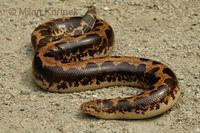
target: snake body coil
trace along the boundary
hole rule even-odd
[[[83,17],[72,17],[56,19],[40,25],[32,32],[32,43],[36,51],[33,62],[33,73],[35,82],[43,89],[52,92],[71,92],[89,90],[112,86],[119,85],[127,85],[141,88],[145,91],[137,95],[125,98],[101,99],[93,100],[82,104],[81,108],[82,112],[101,118],[108,119],[137,119],[153,117],[167,111],[177,100],[180,94],[180,90],[177,79],[173,71],[164,64],[148,59],[134,57],[116,56],[108,56],[113,47],[114,41],[114,33],[110,25],[100,19],[96,18],[96,11],[92,6]]]

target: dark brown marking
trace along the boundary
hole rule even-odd
[[[160,80],[160,77],[157,77],[155,73],[160,69],[159,67],[155,67],[153,68],[145,74],[145,78],[148,84],[148,85],[152,85],[156,83]]]
[[[140,64],[137,66],[137,70],[139,74],[140,73],[144,74],[146,68],[146,64]]]
[[[119,100],[116,106],[114,106],[114,109],[118,111],[123,113],[124,112],[131,112],[133,109],[133,107],[131,103],[127,100]]]
[[[173,73],[171,69],[167,68],[166,67],[163,71],[163,73],[167,74],[171,77],[173,77],[171,78],[175,80],[176,79],[176,75]]]
[[[152,90],[155,89],[155,85],[154,87],[153,85],[149,87],[148,90]]]
[[[31,41],[35,49],[35,46],[37,42],[37,37],[34,35],[31,36]]]
[[[139,58],[142,62],[146,62],[150,60],[149,59],[143,58]]]
[[[167,79],[163,82],[167,84],[169,88],[175,89],[177,85],[177,82],[172,79]]]
[[[155,67],[153,68],[149,71],[146,73],[152,75],[156,73],[160,68],[159,67]]]
[[[37,49],[41,49],[40,48],[45,46],[46,45],[50,42],[49,38],[44,38],[39,41],[39,45],[37,45]]]
[[[107,38],[112,38],[113,35],[112,30],[113,29],[108,29],[105,31],[106,33]]]
[[[67,84],[64,82],[59,85],[57,85],[58,91],[60,89],[64,89],[68,88]]]
[[[161,64],[160,62],[156,61],[152,61],[152,65],[156,65]]]
[[[105,100],[102,101],[103,105],[103,108],[107,110],[107,109],[111,109],[113,106],[113,104],[111,100],[109,99]]]
[[[41,37],[42,36],[46,36],[51,35],[51,32],[48,30],[40,30]]]
[[[98,27],[103,26],[103,23],[101,22],[97,22],[95,25],[95,27]]]

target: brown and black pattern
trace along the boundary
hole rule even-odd
[[[48,91],[55,92],[66,92],[81,91],[117,85],[125,85],[138,87],[144,90],[141,94],[124,98],[106,99],[102,100],[102,99],[95,100],[85,103],[81,106],[81,110],[86,113],[102,118],[115,119],[121,118],[130,119],[145,118],[154,116],[164,112],[172,106],[176,100],[179,94],[179,90],[177,78],[171,69],[159,62],[143,58],[119,56],[107,56],[113,48],[114,40],[114,33],[112,27],[103,20],[96,18],[96,12],[94,7],[89,7],[89,9],[83,17],[76,17],[56,19],[40,25],[33,31],[31,39],[33,45],[36,51],[33,62],[33,73],[35,81],[40,87]]]

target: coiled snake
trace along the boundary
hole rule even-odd
[[[35,82],[43,89],[52,92],[70,92],[91,90],[118,85],[127,85],[141,88],[145,91],[137,95],[124,98],[102,99],[93,100],[82,104],[81,107],[81,111],[88,114],[101,118],[108,119],[139,119],[152,117],[160,114],[168,110],[177,100],[180,94],[180,90],[177,79],[174,73],[170,68],[163,64],[149,59],[135,57],[117,56],[108,56],[113,47],[114,41],[114,32],[110,25],[104,21],[96,17],[96,11],[94,7],[89,7],[89,8],[85,15],[81,17],[70,17],[55,19],[40,25],[33,31],[31,40],[36,52],[33,61],[33,73]]]

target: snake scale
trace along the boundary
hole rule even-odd
[[[36,52],[33,61],[33,76],[36,83],[43,89],[52,92],[66,93],[97,89],[111,86],[122,85],[137,87],[143,89],[143,92],[137,95],[123,98],[101,99],[92,100],[82,104],[81,109],[82,112],[90,115],[105,119],[141,119],[156,116],[170,109],[176,102],[180,94],[180,90],[176,76],[170,68],[159,62],[152,60],[138,57],[118,56],[109,56],[109,54],[113,48],[114,40],[114,33],[112,27],[103,20],[96,17],[96,11],[91,5],[85,15],[74,17],[65,17],[52,20],[40,25],[32,32],[31,41]]]

